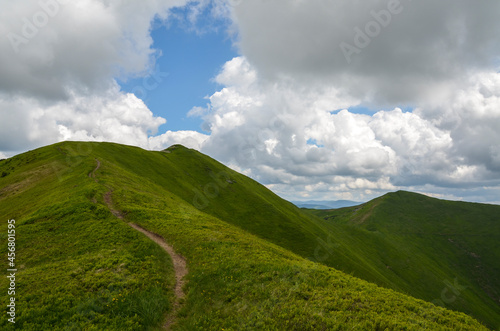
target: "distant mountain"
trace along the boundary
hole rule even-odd
[[[402,330],[487,330],[481,323],[496,329],[500,324],[499,216],[500,206],[447,202],[407,192],[396,192],[354,207],[326,210],[299,209],[251,179],[194,150],[178,145],[156,152],[119,144],[63,142],[0,161],[0,214],[5,219],[0,224],[0,244],[6,256],[15,235],[15,255],[6,260],[16,268],[15,279],[0,276],[0,292],[7,294],[15,281],[15,307],[8,312],[16,315],[15,330],[155,330],[166,324],[173,330]],[[188,265],[184,286],[177,280],[180,259]],[[14,330],[13,324],[3,317],[0,321],[0,330]],[[161,245],[165,240],[175,254]],[[180,288],[186,296],[178,301]]]
[[[361,204],[364,202],[359,202],[347,200],[338,200],[334,201],[320,200],[307,200],[305,201],[290,201],[295,205],[300,208],[317,209],[336,209],[346,207],[356,206]]]

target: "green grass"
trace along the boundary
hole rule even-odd
[[[372,265],[377,265],[381,273],[380,280],[372,280],[377,283],[384,281],[388,286],[422,299],[456,310],[460,310],[478,318],[491,327],[496,329],[500,327],[500,253],[498,244],[500,237],[500,206],[439,200],[414,193],[400,191],[391,193],[360,206],[334,210],[308,211],[321,217],[334,228],[341,229],[351,237],[361,238],[359,245],[353,246],[353,250],[361,250]],[[342,271],[348,269],[350,264],[343,261]],[[356,270],[355,276],[362,273]]]
[[[66,157],[52,152],[52,148],[39,150],[0,163],[1,169],[10,173],[1,180],[0,213],[4,218],[16,219],[16,259],[18,271],[16,279],[16,292],[17,308],[16,329],[29,330],[103,330],[102,326],[118,330],[129,330],[146,329],[157,325],[170,305],[172,295],[169,289],[174,282],[172,265],[167,254],[156,245],[121,221],[117,220],[102,203],[93,203],[90,198],[106,190],[87,177],[88,168],[95,167],[91,159],[71,158],[74,163],[68,165]],[[1,224],[1,243],[2,256],[6,256],[6,219]],[[1,298],[7,298],[7,280],[3,276],[0,282]],[[14,329],[5,317],[0,322],[0,329]],[[47,162],[54,166],[57,172],[53,172]]]
[[[480,330],[485,328],[471,317],[375,285],[332,268],[339,267],[385,286],[405,291],[402,285],[395,286],[394,277],[387,274],[387,268],[371,260],[374,254],[388,254],[388,259],[399,251],[380,252],[375,246],[366,252],[364,242],[374,231],[350,224],[346,213],[338,224],[304,212],[276,196],[256,182],[197,152],[176,145],[165,152],[150,152],[134,147],[104,143],[79,143],[65,142],[24,154],[0,163],[0,174],[7,173],[0,180],[0,215],[16,219],[18,279],[17,284],[18,311],[16,329],[134,330],[159,329],[173,302],[172,289],[174,278],[171,260],[158,246],[111,214],[103,200],[104,194],[112,189],[114,207],[123,212],[125,218],[161,235],[187,260],[189,271],[185,298],[175,328],[181,330],[344,330],[357,329],[380,330]],[[2,222],[0,246],[6,252],[6,222]],[[97,182],[87,176],[96,166],[96,157],[102,165],[96,173]],[[7,282],[4,277],[0,281],[0,291],[6,294]],[[5,318],[0,321],[0,328],[10,328]],[[382,245],[386,238],[378,238]],[[465,291],[459,298],[467,298]]]

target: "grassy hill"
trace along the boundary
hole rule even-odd
[[[5,257],[7,252],[7,219],[16,219],[16,330],[130,330],[159,329],[164,318],[172,309],[175,278],[171,259],[161,248],[126,223],[132,222],[160,235],[186,258],[189,270],[185,291],[187,295],[178,314],[174,328],[181,330],[290,330],[405,329],[480,330],[486,328],[469,316],[375,285],[332,268],[336,266],[384,286],[404,290],[386,270],[370,259],[379,249],[372,247],[366,252],[360,244],[375,230],[352,225],[349,213],[322,215],[327,220],[300,210],[252,180],[195,151],[176,145],[163,152],[150,152],[134,147],[105,143],[85,143],[65,142],[32,151],[0,162],[0,213],[5,220],[0,225],[0,245]],[[124,214],[124,221],[113,215],[105,198],[112,196],[112,207]],[[0,280],[0,293],[7,293],[8,280],[4,276]],[[1,329],[15,329],[4,317],[0,322]],[[450,277],[447,268],[435,277],[441,281],[441,274]],[[456,301],[468,299],[465,289]],[[489,260],[483,260],[486,268],[493,268]]]
[[[341,228],[352,237],[360,239],[358,249],[364,251],[364,256],[377,266],[382,276],[392,284],[388,286],[422,299],[453,309],[463,311],[483,321],[497,330],[500,326],[500,245],[500,206],[441,200],[414,193],[399,191],[381,197],[360,206],[331,210],[309,210],[310,213],[320,217],[335,228]],[[344,264],[341,269],[345,270],[350,267]]]

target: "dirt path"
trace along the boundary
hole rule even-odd
[[[109,192],[106,192],[103,198],[104,198],[104,201],[108,207],[108,208],[112,213],[114,216],[118,218],[123,220],[124,218],[121,212],[113,208],[112,197],[112,191],[107,191]]]
[[[177,313],[181,305],[181,299],[185,297],[183,290],[183,286],[185,282],[183,278],[187,275],[188,271],[186,261],[181,255],[177,254],[171,246],[167,244],[163,237],[150,231],[145,229],[138,225],[133,223],[128,223],[129,226],[142,233],[152,240],[165,250],[170,255],[172,259],[175,273],[176,281],[174,289],[175,301],[172,310],[167,317],[164,325],[164,329],[169,330],[176,320]],[[111,190],[104,194],[104,201],[114,216],[120,219],[124,220],[124,215],[113,207],[112,196],[112,192]],[[97,163],[97,167],[93,172],[89,174],[89,177],[95,178],[95,171],[99,169],[100,165],[100,161],[96,159]]]
[[[97,159],[95,159],[97,163],[97,165],[95,169],[91,172],[88,175],[89,178],[95,178],[96,176],[95,174],[98,169],[100,168],[101,164],[99,160]],[[94,180],[97,182],[97,179]]]
[[[185,259],[181,255],[177,254],[173,248],[165,242],[165,240],[159,235],[149,231],[136,224],[132,223],[128,223],[128,225],[141,232],[155,242],[166,251],[171,257],[173,262],[175,273],[176,278],[176,282],[174,292],[176,298],[171,312],[167,318],[164,327],[165,329],[169,330],[170,326],[174,324],[177,312],[180,307],[180,301],[185,295],[183,291],[184,280],[183,278],[187,275],[188,271]]]

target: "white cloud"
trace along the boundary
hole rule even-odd
[[[199,150],[202,148],[203,144],[208,138],[208,136],[194,131],[168,131],[163,134],[158,136],[150,137],[148,145],[150,149],[157,150],[161,150],[175,144],[180,144],[188,148],[191,148]]]
[[[155,50],[151,48],[153,41],[150,35],[150,22],[157,15],[166,18],[169,8],[175,5],[182,5],[187,1],[173,0],[167,1],[151,0],[135,2],[92,0],[73,2],[57,0],[29,0],[21,2],[0,1],[0,35],[11,36],[0,40],[0,90],[9,93],[21,94],[49,99],[59,99],[67,96],[67,90],[95,91],[108,88],[112,83],[111,77],[135,75],[145,72],[154,60]]]
[[[493,68],[498,65],[500,46],[498,42],[500,2],[494,1],[484,1],[472,3],[467,0],[418,1],[404,0],[393,1],[381,0],[359,1],[297,1],[278,0],[274,1],[243,1],[233,9],[232,16],[239,33],[241,51],[264,77],[272,79],[283,76],[292,76],[307,83],[335,83],[357,97],[379,104],[412,104],[424,98],[430,98],[451,90],[474,71]],[[340,46],[343,42],[359,49],[352,57],[349,64]]]
[[[485,176],[492,176],[497,178],[500,171],[500,165],[498,161],[498,149],[500,138],[500,96],[500,73],[480,73],[471,78],[472,83],[469,87],[455,91],[450,103],[442,105],[438,108],[421,109],[419,113],[436,121],[437,126],[449,129],[453,138],[455,155],[464,159],[467,164],[485,167]]]
[[[54,103],[44,103],[32,98],[0,98],[0,109],[9,110],[1,113],[4,120],[0,122],[0,149],[6,151],[37,147],[62,140],[109,141],[148,147],[148,134],[156,134],[159,126],[167,121],[163,118],[155,117],[142,101],[131,94],[122,94],[116,86],[102,95],[84,96],[73,94],[67,100]]]
[[[20,151],[66,139],[79,140],[104,140],[149,147],[148,135],[157,133],[158,127],[167,121],[163,118],[155,117],[142,101],[132,95],[121,92],[116,84],[115,77],[125,78],[145,74],[147,70],[153,67],[157,51],[152,48],[151,23],[155,17],[167,19],[170,7],[186,4],[186,0],[148,0],[139,2],[92,0],[73,2],[58,0],[31,0],[16,2],[1,0],[0,5],[0,35],[8,37],[0,40],[0,151]]]
[[[369,124],[374,133],[377,140],[381,142],[384,146],[388,146],[395,153],[397,160],[395,164],[398,171],[392,174],[394,183],[401,185],[405,185],[414,184],[415,182],[444,180],[449,172],[453,170],[455,160],[453,158],[451,154],[453,142],[449,131],[441,130],[425,119],[413,113],[403,113],[399,108],[392,111],[381,111],[373,115]]]
[[[376,187],[387,187],[379,185],[381,176],[396,171],[395,153],[391,148],[380,143],[370,125],[371,116],[353,114],[345,110],[332,114],[332,111],[357,104],[357,100],[347,97],[334,88],[326,87],[319,90],[307,89],[290,81],[285,81],[280,84],[269,84],[260,80],[244,58],[238,58],[228,62],[218,77],[225,77],[230,86],[225,87],[211,97],[210,113],[205,116],[206,126],[211,128],[211,136],[203,145],[202,150],[227,163],[234,164],[243,169],[251,169],[251,175],[262,182],[269,184],[305,185],[312,184],[316,181],[331,182],[333,177],[342,176],[346,178],[345,185],[346,189],[365,185],[366,189]],[[365,181],[353,180],[353,176],[367,177]],[[315,141],[321,148],[309,142]],[[230,77],[244,77],[235,80]]]
[[[401,188],[439,192],[440,188],[485,186],[493,188],[499,186],[500,171],[496,170],[500,155],[497,142],[500,138],[498,121],[500,117],[496,107],[500,73],[476,76],[477,84],[465,90],[457,90],[441,109],[421,108],[413,112],[403,112],[399,107],[389,111],[379,111],[372,115],[355,114],[345,109],[358,104],[358,100],[348,97],[333,86],[311,89],[289,78],[277,79],[272,82],[258,77],[257,71],[242,57],[228,62],[219,75],[227,85],[210,97],[209,113],[204,115],[205,126],[211,128],[211,134],[201,147],[203,151],[238,169],[245,169],[246,173],[287,197],[343,197],[349,192],[351,198],[363,199],[390,190]],[[468,148],[463,139],[469,139],[474,148]],[[473,158],[468,153],[475,153]]]
[[[209,109],[210,108],[206,108],[195,106],[197,107],[193,107],[188,113],[187,116],[190,117],[202,117],[208,113]]]
[[[228,86],[248,87],[254,83],[257,77],[257,72],[250,65],[245,58],[241,57],[236,57],[231,60],[225,63],[221,71],[217,76],[215,80],[217,83]]]

